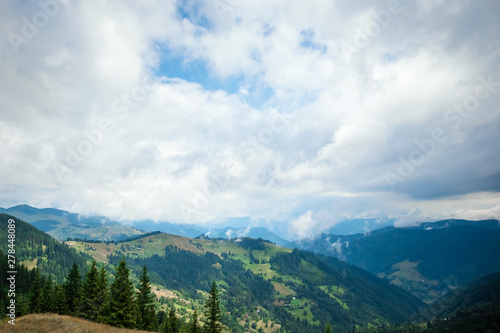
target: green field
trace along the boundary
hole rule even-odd
[[[314,325],[319,324],[319,321],[314,321],[313,315],[311,311],[311,301],[307,299],[300,299],[293,297],[289,304],[287,307],[287,311],[292,314],[295,318],[299,318],[301,320],[307,320],[309,323]]]

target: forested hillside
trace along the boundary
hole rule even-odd
[[[481,278],[449,293],[427,306],[420,309],[421,310],[410,318],[417,324],[399,326],[390,328],[375,328],[363,330],[364,333],[431,333],[454,332],[460,333],[483,332],[491,333],[500,331],[500,272]]]
[[[76,243],[75,247],[102,261],[116,264],[123,255],[135,272],[144,265],[148,267],[152,281],[155,285],[164,286],[175,293],[176,297],[170,297],[163,301],[177,308],[179,314],[187,319],[193,309],[201,310],[202,300],[208,289],[211,281],[215,280],[221,291],[222,306],[226,310],[221,321],[234,332],[263,329],[268,331],[307,332],[321,332],[328,321],[338,333],[369,325],[385,325],[403,322],[422,305],[416,298],[365,271],[335,259],[297,250],[281,248],[261,239],[244,238],[231,241],[210,239],[195,239],[165,234],[158,234],[124,243]]]
[[[434,224],[429,223],[417,228],[401,228],[387,227],[368,234],[361,234],[346,236],[326,235],[314,240],[306,240],[296,243],[302,248],[336,257],[360,267],[409,291],[426,302],[431,302],[442,296],[450,290],[468,283],[480,277],[500,270],[500,231],[497,227],[499,221],[478,221],[476,225],[471,221],[445,221]]]
[[[11,215],[0,213],[0,227],[2,231],[7,231],[8,220],[12,218],[15,222],[15,240],[16,260],[29,268],[37,267],[42,274],[52,274],[60,284],[75,262],[83,271],[87,266],[87,261],[91,260],[90,256],[78,252],[64,244],[56,240],[51,236],[46,233],[41,231],[29,224]],[[8,232],[0,232],[0,249],[5,255],[7,252],[8,238]]]
[[[5,213],[16,217],[34,226],[38,229],[47,233],[60,241],[64,241],[68,238],[94,239],[103,240],[122,240],[132,236],[143,233],[139,230],[102,216],[88,216],[72,213],[62,210],[51,208],[40,209],[26,205],[19,205],[5,209],[0,208],[0,213]]]

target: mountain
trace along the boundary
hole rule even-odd
[[[56,240],[48,234],[17,218],[8,214],[0,213],[0,230],[8,231],[8,221],[11,219],[15,221],[15,261],[22,264],[30,269],[37,266],[42,273],[51,274],[61,283],[68,272],[73,263],[77,263],[81,269],[86,269],[87,261],[90,260],[90,256],[83,254],[72,249]],[[0,232],[0,251],[7,256],[9,248],[8,232]]]
[[[137,229],[109,219],[101,216],[85,216],[57,209],[48,208],[40,209],[25,205],[19,205],[6,209],[0,208],[0,212],[9,214],[29,223],[38,229],[44,231],[59,240],[65,240],[68,238],[92,239],[101,240],[122,240],[132,236],[143,233]]]
[[[209,230],[205,228],[200,226],[184,224],[175,224],[164,221],[162,222],[156,222],[152,220],[141,220],[139,221],[135,221],[132,223],[133,227],[147,232],[159,231],[171,234],[184,236],[193,238],[205,233]]]
[[[148,268],[152,282],[160,290],[165,290],[162,295],[176,295],[168,298],[168,302],[174,302],[179,314],[188,313],[194,308],[202,311],[203,301],[211,281],[216,281],[221,291],[221,297],[224,313],[223,322],[234,332],[249,332],[250,326],[266,328],[270,332],[282,327],[289,332],[322,332],[324,324],[328,321],[332,323],[336,332],[346,332],[355,327],[365,327],[369,325],[385,325],[402,323],[423,304],[418,299],[401,289],[392,285],[361,269],[342,262],[337,259],[299,250],[292,250],[276,246],[261,239],[242,238],[227,240],[202,238],[196,239],[167,234],[157,234],[122,243],[96,243],[74,242],[73,247],[92,256],[100,261],[114,264],[124,256],[135,273],[145,264]]]
[[[468,221],[446,220],[411,228],[402,228],[386,227],[370,233],[345,236],[333,235],[323,235],[317,239],[300,241],[294,244],[300,248],[336,257],[358,266],[407,290],[426,302],[432,302],[450,290],[468,283],[480,277],[500,270],[500,230],[497,229],[498,221]]]
[[[207,232],[204,236],[211,238],[231,239],[238,238],[247,237],[256,239],[259,238],[270,241],[275,244],[282,247],[287,247],[291,244],[289,241],[280,237],[274,233],[265,228],[261,227],[255,227],[239,228],[228,227],[221,229],[213,229]]]
[[[496,272],[473,281],[449,293],[437,300],[420,312],[420,316],[427,320],[438,318],[444,319],[454,315],[459,311],[468,311],[475,308],[484,307],[496,307],[500,309],[500,272]]]
[[[472,226],[479,227],[483,229],[492,230],[500,230],[500,220],[491,219],[489,220],[472,221],[468,220],[456,219],[449,219],[447,220],[443,220],[435,222],[424,222],[417,226],[410,228],[415,229],[422,229],[426,230],[439,229],[447,228],[457,226]]]
[[[396,327],[372,328],[361,331],[365,333],[436,333],[453,332],[459,333],[482,332],[500,332],[500,271],[473,281],[464,286],[451,291],[431,304],[421,308],[418,312],[411,316],[412,325],[404,325]]]
[[[383,220],[371,218],[372,219],[350,219],[344,220],[336,224],[332,227],[328,229],[323,232],[324,234],[345,235],[351,235],[361,233],[368,233],[375,230],[383,228],[383,227],[392,226],[394,222],[394,219],[389,219]]]
[[[477,280],[443,297],[427,308],[427,312],[421,313],[433,319],[431,327],[433,332],[498,332],[500,329],[500,271]]]

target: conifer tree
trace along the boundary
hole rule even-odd
[[[16,316],[21,316],[30,313],[30,298],[28,294],[16,294]]]
[[[325,333],[332,333],[332,330],[330,324],[331,323],[327,323],[325,327]]]
[[[134,293],[134,287],[129,277],[129,270],[126,265],[125,259],[122,258],[115,270],[115,279],[111,286],[111,290],[109,310],[109,314],[107,320],[108,324],[118,327],[135,328],[137,317],[137,306]]]
[[[200,329],[198,321],[198,315],[196,310],[194,310],[189,327],[189,333],[200,333]]]
[[[76,314],[79,304],[81,296],[81,290],[82,282],[80,273],[78,265],[74,263],[69,273],[68,272],[67,280],[64,286],[68,312],[71,314]]]
[[[161,332],[166,333],[179,333],[179,323],[175,313],[175,309],[173,305],[170,309],[168,314],[163,324],[163,328],[162,328]]]
[[[105,269],[104,265],[101,265],[98,276],[97,285],[97,290],[96,301],[99,306],[99,312],[96,319],[97,322],[104,323],[108,315],[109,301],[110,297],[109,296],[108,279],[108,275]]]
[[[82,285],[82,294],[83,296],[79,305],[79,312],[81,316],[92,321],[96,321],[98,315],[99,315],[102,304],[98,302],[97,298],[99,293],[98,278],[99,273],[97,269],[96,261],[93,260],[89,269],[86,274],[85,280]]]
[[[42,297],[41,312],[50,312],[51,310],[52,304],[51,306],[52,298],[52,292],[53,288],[51,275],[49,275],[47,279],[45,281],[44,286],[42,292]]]
[[[52,289],[50,306],[49,311],[49,312],[61,314],[66,314],[67,312],[67,306],[65,294],[64,289],[62,286],[56,284]]]
[[[222,315],[222,312],[220,308],[219,292],[217,286],[215,282],[212,282],[211,288],[205,304],[205,323],[204,328],[206,333],[221,333],[223,326],[220,322],[220,319]]]
[[[142,273],[139,277],[139,292],[137,296],[138,308],[138,313],[137,328],[150,331],[156,331],[158,328],[158,322],[157,320],[154,302],[155,298],[151,293],[151,287],[147,268],[144,264],[143,268]]]
[[[36,269],[35,273],[35,277],[31,288],[30,307],[30,312],[34,313],[38,313],[42,311],[42,285],[40,275],[38,269]]]

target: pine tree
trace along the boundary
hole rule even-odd
[[[111,286],[111,295],[109,310],[109,314],[107,320],[108,324],[118,327],[135,328],[137,316],[137,306],[134,293],[134,287],[129,277],[129,270],[126,265],[125,259],[122,258],[115,270],[115,279]]]
[[[331,328],[330,323],[327,323],[325,327],[325,333],[333,333]]]
[[[137,296],[138,308],[138,315],[137,328],[150,331],[156,331],[158,327],[158,323],[154,303],[155,297],[151,294],[151,290],[147,267],[144,264],[142,273],[139,277],[139,292]]]
[[[51,275],[49,275],[49,276],[45,281],[44,286],[42,292],[42,297],[41,312],[50,312],[51,310],[52,304],[52,298],[51,296],[53,288]]]
[[[82,286],[82,295],[84,295],[81,300],[79,307],[79,312],[81,316],[87,319],[94,321],[96,320],[98,315],[99,315],[102,304],[98,303],[97,297],[99,292],[98,287],[98,277],[99,273],[97,269],[96,261],[93,260],[89,269],[86,274],[85,280]]]
[[[30,307],[30,312],[34,313],[38,313],[42,311],[42,287],[40,275],[38,269],[36,269],[35,273],[35,277],[31,288]]]
[[[75,314],[77,312],[81,297],[81,290],[82,282],[80,273],[78,265],[74,263],[67,277],[67,280],[64,286],[68,312],[71,314]]]
[[[170,309],[168,314],[163,324],[163,326],[161,332],[166,333],[179,333],[179,323],[175,313],[175,309],[173,305]]]
[[[108,279],[108,275],[105,269],[104,265],[102,265],[99,271],[97,283],[97,290],[96,301],[99,306],[99,312],[96,319],[97,322],[104,323],[108,315],[109,302],[110,298],[109,296]]]
[[[198,315],[196,310],[194,310],[191,321],[189,329],[189,333],[200,333],[200,329],[198,321]]]
[[[204,329],[205,327],[205,332],[210,333],[221,333],[223,326],[220,322],[220,317],[221,319],[222,312],[220,308],[219,291],[218,291],[216,283],[212,282],[211,288],[205,304],[205,318],[206,316],[205,322]]]
[[[52,289],[50,306],[49,311],[49,312],[61,314],[66,314],[67,312],[67,306],[65,294],[64,289],[62,286],[56,284]]]

